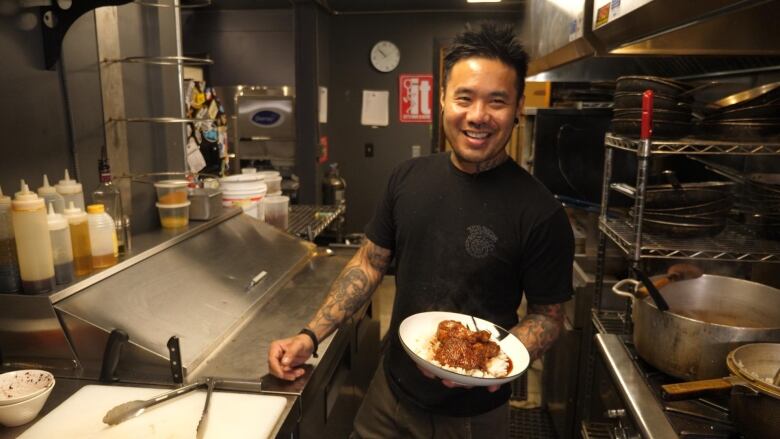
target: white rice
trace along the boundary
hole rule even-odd
[[[449,371],[460,374],[474,377],[485,378],[499,378],[506,377],[509,373],[509,357],[502,351],[487,363],[487,371],[483,371],[479,369],[466,369],[442,364],[434,359],[434,355],[439,343],[435,336],[428,338],[419,338],[415,339],[416,346],[412,347],[413,352],[422,358],[437,366]]]

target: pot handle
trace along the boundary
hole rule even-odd
[[[730,389],[734,382],[729,378],[718,378],[712,379],[686,382],[669,384],[662,385],[663,395],[664,399],[676,399],[682,397],[688,398],[706,392]]]
[[[620,296],[634,300],[636,297],[633,292],[636,291],[637,287],[639,286],[640,282],[634,279],[629,278],[618,281],[612,288],[613,293]],[[625,291],[621,288],[628,284],[632,285],[630,291]]]

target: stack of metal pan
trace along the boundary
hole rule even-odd
[[[638,138],[640,134],[642,105],[642,94],[648,89],[654,91],[652,126],[652,137],[656,139],[671,139],[684,137],[691,133],[692,125],[692,99],[690,93],[693,87],[689,84],[665,78],[649,76],[624,76],[617,79],[612,125],[611,129],[613,133],[629,137]]]
[[[780,174],[768,173],[755,173],[745,175],[741,185],[740,209],[745,215],[745,221],[755,232],[758,237],[775,240],[780,240]]]
[[[780,82],[766,84],[725,97],[707,105],[706,109],[707,113],[695,130],[696,137],[704,139],[742,141],[780,141]]]
[[[698,183],[686,183],[677,186],[667,185],[649,186],[646,193],[646,199],[643,217],[643,227],[645,231],[674,238],[688,238],[718,235],[725,227],[727,216],[732,207],[733,199],[731,192],[733,184],[729,182],[702,182]],[[633,218],[634,212],[630,211],[629,215]]]

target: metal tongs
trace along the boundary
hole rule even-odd
[[[213,379],[204,379],[162,394],[146,400],[134,400],[116,406],[109,410],[103,418],[103,422],[109,425],[116,425],[142,414],[151,407],[199,388],[210,384],[210,390],[213,389]]]

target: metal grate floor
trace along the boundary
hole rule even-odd
[[[510,415],[509,439],[556,439],[556,435],[553,428],[549,415],[546,410],[539,408],[529,409],[511,408]]]
[[[511,383],[512,387],[512,392],[511,399],[519,401],[526,401],[528,398],[528,375],[524,373],[521,377],[515,380]]]

